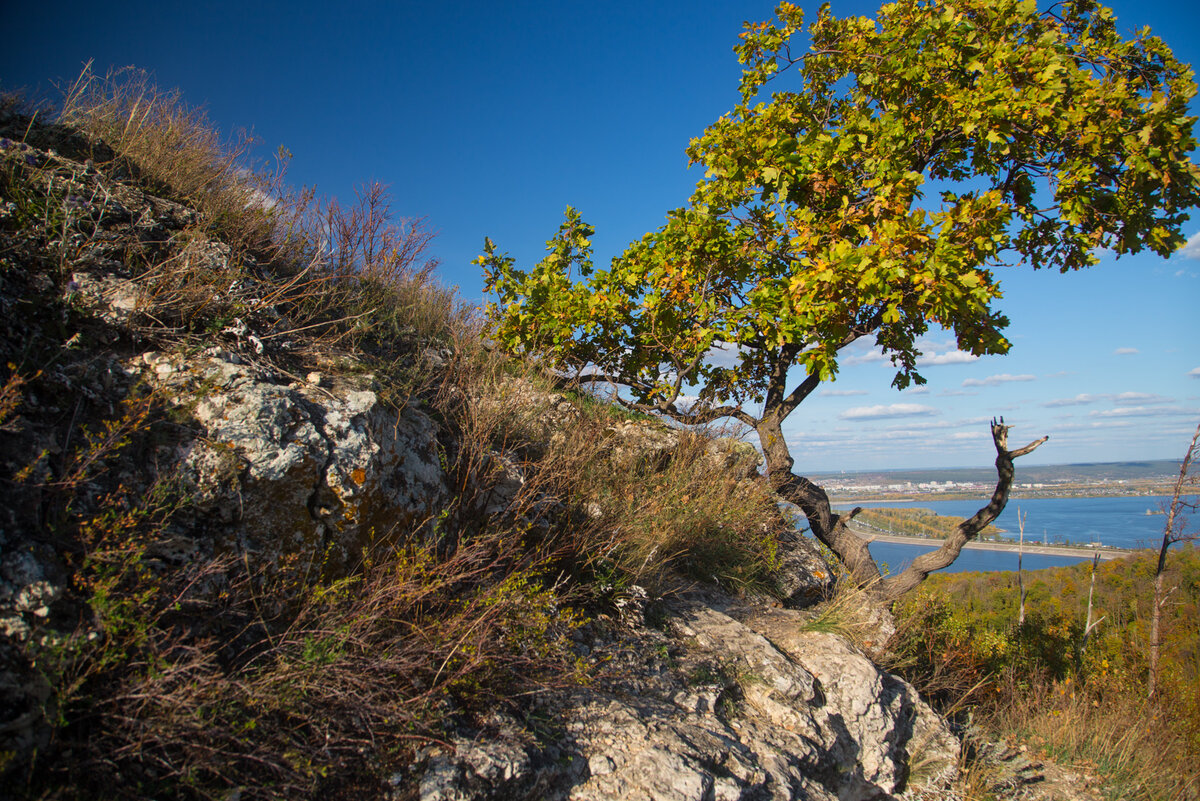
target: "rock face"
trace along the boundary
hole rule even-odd
[[[319,380],[280,384],[249,368],[218,357],[188,361],[147,352],[140,358],[147,379],[189,411],[203,431],[179,453],[180,470],[192,488],[196,510],[228,524],[220,533],[224,546],[252,554],[268,570],[291,556],[321,563],[327,573],[342,575],[372,541],[419,530],[447,500],[449,492],[438,454],[437,429],[428,416],[410,406],[398,412],[383,405],[373,390],[346,385],[324,390]]]
[[[592,688],[543,697],[538,717],[547,720],[548,730],[535,735],[501,719],[475,738],[455,738],[453,751],[441,748],[429,751],[419,769],[422,801],[458,801],[522,797],[584,801],[640,800],[669,801],[777,799],[884,799],[954,775],[960,743],[910,685],[884,672],[839,636],[806,630],[803,611],[740,605],[712,591],[688,594],[667,604],[665,632],[640,625],[591,630],[582,650],[608,665]]]

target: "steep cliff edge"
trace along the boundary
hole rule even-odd
[[[698,437],[619,415],[586,398],[556,393],[479,346],[477,330],[379,321],[375,309],[443,305],[447,318],[458,314],[445,294],[414,302],[424,283],[406,273],[379,286],[367,264],[320,265],[320,247],[221,241],[224,222],[148,179],[138,165],[80,130],[37,122],[10,109],[0,112],[0,378],[0,460],[6,498],[0,528],[0,771],[26,797],[424,798],[885,799],[943,781],[956,770],[959,742],[909,685],[886,672],[807,609],[830,585],[830,570],[807,540],[792,533],[757,476],[757,455],[742,442]],[[278,235],[269,205],[245,210]]]

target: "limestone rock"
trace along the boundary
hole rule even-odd
[[[780,565],[775,575],[780,595],[788,607],[803,608],[813,605],[827,595],[834,582],[834,571],[826,561],[812,540],[792,531],[781,535],[779,553]]]
[[[688,594],[669,603],[670,633],[647,629],[624,630],[618,639],[593,638],[590,654],[609,665],[593,686],[544,698],[541,716],[558,724],[555,732],[538,740],[503,725],[469,742],[459,739],[452,755],[442,751],[422,765],[421,798],[479,801],[486,799],[532,798],[574,801],[726,799],[730,801],[810,799],[820,801],[891,798],[917,786],[954,775],[959,745],[944,723],[917,695],[912,686],[881,670],[839,636],[805,630],[802,612],[740,605],[717,592]]]
[[[326,571],[338,574],[355,563],[363,547],[376,539],[407,535],[420,529],[450,494],[439,459],[436,426],[425,414],[410,406],[399,412],[383,406],[374,391],[347,386],[326,392],[315,382],[283,386],[268,380],[251,368],[215,358],[193,361],[144,353],[147,378],[164,389],[202,425],[205,434],[189,443],[180,456],[180,469],[192,485],[197,509],[229,525],[226,546],[243,548],[268,568],[291,556],[324,565]]]
[[[612,457],[615,465],[622,469],[651,468],[664,465],[680,444],[680,436],[678,432],[656,422],[640,420],[638,421],[625,421],[609,427],[608,431],[615,440],[612,446]]]
[[[714,468],[740,479],[752,479],[758,475],[763,459],[757,448],[750,443],[728,437],[721,437],[711,440],[706,447],[706,454]]]

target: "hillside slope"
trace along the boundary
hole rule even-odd
[[[348,208],[262,201],[262,189],[177,101],[103,86],[68,103],[58,124],[31,119],[9,103],[0,112],[0,473],[7,495],[0,524],[0,771],[19,797],[42,798],[883,798],[954,774],[959,741],[913,690],[836,632],[836,616],[808,608],[831,588],[830,568],[779,512],[757,473],[757,454],[742,443],[675,431],[554,389],[529,369],[488,352],[472,314],[430,280],[418,229],[390,218],[378,192]],[[125,127],[132,107],[153,109]]]

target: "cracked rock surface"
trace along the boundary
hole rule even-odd
[[[663,631],[640,624],[591,627],[587,633],[591,658],[607,664],[594,686],[540,698],[543,731],[529,731],[503,719],[472,737],[456,737],[453,750],[432,748],[419,766],[422,801],[542,798],[569,801],[704,801],[884,799],[945,782],[955,774],[960,744],[944,723],[904,681],[881,670],[840,636],[805,630],[805,612],[739,604],[718,592],[690,592],[669,602]]]

